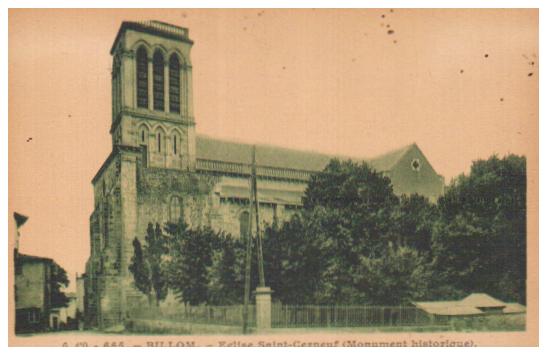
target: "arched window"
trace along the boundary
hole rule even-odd
[[[163,56],[160,51],[155,51],[153,58],[153,106],[154,110],[163,111],[164,109],[164,60]]]
[[[248,237],[249,233],[249,221],[250,223],[249,217],[250,215],[248,211],[243,211],[240,215],[239,221],[240,227],[240,237],[244,239]]]
[[[172,138],[173,136],[173,154],[176,155],[178,154],[180,145],[180,139],[178,133],[174,132]]]
[[[140,47],[137,51],[137,106],[141,108],[148,108],[148,58],[146,50],[144,47]]]
[[[169,111],[171,112],[180,113],[180,65],[179,60],[176,54],[172,54],[169,61]]]
[[[103,236],[102,234],[103,240],[103,248],[107,246],[108,246],[109,238],[109,231],[110,213],[110,209],[109,202],[105,201],[104,205],[103,214]]]
[[[142,145],[148,145],[149,134],[148,129],[145,125],[142,125],[139,130],[139,144]]]
[[[172,222],[177,222],[183,217],[182,202],[180,197],[176,196],[172,196],[170,200],[169,211],[169,220]]]
[[[162,151],[162,134],[161,132],[157,132],[157,138],[156,136],[157,143],[157,151],[160,152]]]

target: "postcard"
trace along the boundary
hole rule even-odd
[[[444,347],[538,345],[538,9],[421,9],[9,9],[9,345],[14,346],[216,346]]]

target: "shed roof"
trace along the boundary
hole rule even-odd
[[[517,303],[505,303],[485,293],[472,293],[461,300],[449,301],[413,302],[417,307],[431,314],[440,315],[471,315],[484,314],[485,308],[502,308],[504,313],[521,313],[525,312],[525,307]]]
[[[483,313],[480,309],[472,306],[463,305],[458,301],[439,301],[437,302],[415,302],[416,306],[430,314],[439,315],[477,315]]]
[[[472,293],[459,302],[462,304],[470,306],[483,308],[496,307],[503,307],[507,305],[500,300],[496,299],[489,295],[484,293]]]

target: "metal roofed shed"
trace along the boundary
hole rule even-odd
[[[484,311],[502,311],[504,307],[506,307],[505,303],[488,295],[484,293],[473,293],[468,296],[459,302],[462,305],[466,305],[475,307]]]
[[[525,313],[526,307],[517,303],[506,303],[484,293],[473,293],[461,300],[447,301],[414,302],[414,305],[418,308],[434,316],[472,316],[494,314]]]
[[[483,313],[482,311],[472,306],[468,306],[460,304],[460,301],[441,301],[437,302],[415,302],[416,307],[421,309],[426,312],[433,315],[444,316],[455,316],[474,315],[478,315]]]
[[[478,307],[496,307],[505,306],[505,303],[487,294],[483,293],[473,293],[463,299],[464,300],[458,301],[462,304],[471,305]]]

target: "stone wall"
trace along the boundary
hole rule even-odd
[[[161,112],[153,115],[147,112],[130,111],[126,110],[120,116],[120,121],[113,135],[115,144],[120,144],[137,147],[146,146],[146,164],[151,167],[177,169],[188,170],[191,164],[189,162],[192,158],[189,146],[189,135],[193,134],[191,127],[192,123],[181,119],[174,119],[173,117],[167,116],[160,120],[154,120],[155,116],[161,116]]]
[[[210,226],[212,212],[212,194],[215,178],[180,170],[153,168],[139,168],[137,192],[138,215],[136,219],[138,236],[144,238],[148,223],[159,223],[163,225],[170,221],[176,222],[178,216],[174,216],[170,206],[173,198],[180,198],[181,213],[189,227]]]
[[[180,170],[145,167],[141,160],[137,159],[135,172],[136,210],[134,217],[129,217],[128,213],[123,213],[125,220],[124,224],[135,225],[134,235],[124,234],[126,270],[133,254],[132,240],[137,236],[144,244],[148,223],[158,223],[163,226],[170,221],[175,222],[171,204],[173,197],[181,200],[181,214],[184,218],[186,223],[192,228],[209,226],[218,231],[224,231],[236,237],[240,237],[240,214],[248,210],[248,200],[223,198],[219,193],[223,184],[234,184],[234,178],[195,173]],[[261,227],[264,227],[266,223],[271,224],[276,217],[282,220],[290,218],[296,208],[285,208],[283,204],[261,203],[260,208]],[[122,281],[126,310],[148,303],[146,297],[133,287],[132,274],[128,271]],[[164,303],[176,308],[179,303],[170,294]],[[284,183],[274,182],[267,185],[271,188],[275,187],[282,188]],[[248,178],[235,178],[241,184],[248,186]],[[132,176],[126,175],[122,166],[122,179],[130,181]],[[292,186],[286,185],[285,189],[301,189],[301,186]],[[267,182],[261,182],[264,187]],[[122,186],[126,184],[122,181]]]
[[[46,265],[42,262],[26,262],[21,265],[21,274],[17,274],[15,278],[16,296],[16,308],[18,309],[35,307],[44,310],[45,302],[44,295],[45,297],[45,281]]]
[[[119,301],[119,279],[122,257],[122,227],[120,178],[121,168],[121,153],[116,149],[109,157],[93,181],[95,203],[95,207],[90,217],[90,228],[91,254],[86,266],[87,281],[86,296],[86,317],[89,324],[103,327],[107,327],[121,320]]]
[[[167,222],[177,222],[171,207],[172,198],[177,198],[180,202],[180,213],[176,216],[182,216],[190,227],[209,226],[211,218],[211,194],[215,178],[203,176],[184,170],[147,167],[140,156],[136,156],[134,169],[128,165],[122,168],[122,176],[123,196],[134,196],[133,202],[124,206],[124,211],[123,215],[125,228],[124,239],[124,264],[122,282],[123,311],[146,304],[148,302],[145,296],[134,287],[133,278],[128,269],[133,253],[132,241],[136,237],[144,244],[148,223],[159,223],[163,228]],[[128,209],[133,209],[134,213],[127,212]]]

